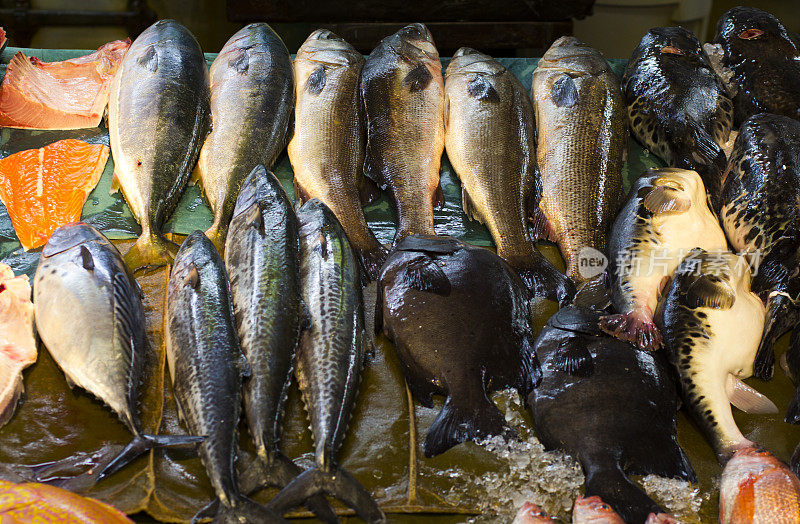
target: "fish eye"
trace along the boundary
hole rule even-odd
[[[759,29],[751,28],[753,29],[748,29],[742,32],[738,36],[739,38],[745,40],[750,40],[755,39],[759,37],[765,33]]]
[[[684,51],[678,48],[671,46],[665,46],[661,48],[660,52],[666,54],[685,55]]]

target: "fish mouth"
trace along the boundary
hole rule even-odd
[[[308,40],[324,40],[343,41],[343,38],[342,38],[333,32],[327,29],[316,29],[308,38]]]
[[[427,42],[432,43],[433,41],[431,34],[425,25],[421,23],[414,23],[406,26],[397,33],[404,39],[411,42]]]
[[[83,222],[76,222],[59,227],[51,236],[49,240],[43,249],[42,254],[43,258],[48,258],[88,242],[94,242],[98,241],[107,243],[107,241],[100,232],[93,227]]]
[[[480,53],[476,50],[472,48],[468,47],[460,47],[453,55],[454,59],[458,57],[467,56],[477,54],[483,54],[481,53]]]

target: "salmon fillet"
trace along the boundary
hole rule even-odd
[[[19,51],[9,62],[0,90],[0,126],[31,129],[73,129],[99,126],[108,100],[111,82],[121,60],[130,45],[129,39],[106,43],[95,52],[85,56],[60,62],[45,63],[34,57],[29,58]]]
[[[10,267],[0,262],[0,426],[6,423],[13,413],[23,389],[22,370],[36,361],[37,349],[33,333],[33,306],[31,302],[31,288],[27,275],[15,276]]]
[[[6,205],[16,233],[23,247],[27,250],[44,245],[54,230],[65,224],[78,221],[86,198],[99,181],[111,150],[106,145],[92,145],[79,140],[67,139],[58,141],[40,149],[25,150],[0,160],[0,199]]]

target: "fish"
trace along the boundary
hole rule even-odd
[[[130,39],[108,42],[91,54],[59,62],[43,62],[34,57],[28,57],[22,52],[17,52],[8,64],[0,89],[0,126],[28,129],[53,129],[62,130],[95,127],[100,124],[109,100],[109,92],[113,78],[120,63],[130,44]],[[4,33],[0,49],[5,42]]]
[[[141,235],[125,255],[125,261],[133,272],[145,267],[163,266],[172,260],[178,247],[164,238],[161,228],[176,205],[187,183],[211,124],[209,75],[204,56],[197,41],[187,29],[173,20],[160,20],[149,27],[138,36],[124,57],[114,78],[110,95],[108,125],[112,154],[115,166],[112,190],[121,189],[134,217],[142,227]]]
[[[658,294],[665,277],[669,277],[689,251],[697,246],[711,252],[727,251],[727,241],[716,217],[707,205],[706,189],[701,178],[695,171],[676,168],[651,168],[633,183],[626,201],[611,229],[609,245],[609,270],[612,304],[618,313],[602,316],[601,327],[605,332],[633,343],[642,349],[655,350],[662,345],[662,337],[652,319],[657,304]]]
[[[291,57],[281,38],[266,23],[254,23],[246,26],[230,37],[210,67],[210,106],[213,128],[203,143],[193,176],[200,181],[213,215],[213,223],[205,233],[220,250],[224,247],[226,235],[240,189],[245,179],[257,165],[262,164],[269,168],[285,146],[294,103],[294,79]]]
[[[797,303],[800,293],[800,280],[796,277],[800,266],[800,167],[800,122],[785,116],[765,114],[757,114],[747,119],[742,125],[734,144],[724,181],[717,212],[726,235],[733,249],[747,256],[758,270],[753,277],[752,288],[767,305],[767,320],[755,361],[753,375],[766,381],[772,377],[775,357],[774,346],[777,339],[800,322],[800,310]],[[789,362],[793,364],[800,353],[800,348],[792,343]],[[786,420],[800,416],[798,409],[790,406],[791,415]]]
[[[17,236],[24,249],[28,250],[43,246],[57,228],[79,220],[85,200],[98,183],[104,170],[110,151],[107,146],[100,144],[96,145],[73,139],[58,140],[42,148],[24,150],[0,159],[0,198],[7,209]]]
[[[489,56],[469,48],[461,48],[454,55],[445,72],[445,142],[448,157],[462,183],[462,203],[466,215],[486,225],[495,242],[497,253],[516,269],[525,282],[537,293],[556,301],[562,301],[574,295],[574,287],[569,280],[546,260],[536,248],[528,234],[527,217],[537,209],[541,196],[541,180],[536,170],[535,125],[532,104],[524,86],[511,72]]]
[[[27,274],[16,275],[8,265],[0,262],[0,427],[9,421],[13,414],[24,390],[22,373],[25,368],[35,363],[37,356],[37,346],[33,330],[34,307],[31,301],[31,288]]]
[[[336,455],[344,439],[357,394],[366,351],[371,347],[371,341],[365,331],[363,301],[358,262],[342,227],[331,210],[318,199],[310,199],[298,210],[301,296],[307,308],[307,317],[297,352],[295,375],[308,416],[314,443],[314,465],[294,479],[270,501],[269,507],[279,514],[315,496],[323,494],[330,495],[346,503],[366,522],[385,522],[386,517],[368,492],[345,470],[337,464]]]
[[[445,204],[440,184],[439,171],[444,145],[444,83],[441,72],[441,62],[431,34],[423,24],[418,23],[407,26],[382,40],[367,58],[362,70],[361,94],[365,109],[366,139],[364,174],[375,182],[382,190],[391,192],[397,215],[397,228],[395,242],[410,234],[435,234],[433,207]]]
[[[579,495],[574,502],[572,512],[572,524],[625,524],[625,522],[612,507],[607,504],[598,496],[594,496],[584,497]]]
[[[733,104],[701,44],[693,33],[683,27],[657,27],[649,30],[632,54],[622,78],[622,90],[626,105],[629,125],[636,139],[670,166],[694,170],[699,173],[709,194],[716,198],[719,193],[719,182],[728,162],[723,147],[729,139],[733,124]]]
[[[251,376],[250,365],[241,350],[235,325],[228,278],[223,262],[215,246],[199,229],[187,237],[176,255],[167,287],[166,310],[166,351],[171,380],[180,418],[189,431],[207,437],[199,446],[198,452],[217,498],[195,515],[194,520],[213,518],[215,522],[278,522],[282,518],[243,495],[240,491],[234,466],[237,449],[237,430],[241,408],[243,379]]]
[[[558,521],[548,516],[540,507],[530,502],[525,502],[520,508],[511,524],[551,524]]]
[[[560,449],[578,459],[585,475],[585,497],[599,496],[626,522],[641,523],[652,513],[663,513],[661,509],[628,476],[650,474],[696,482],[696,474],[676,438],[676,419],[679,402],[678,394],[669,364],[662,352],[643,352],[631,344],[603,333],[598,326],[600,312],[582,307],[563,307],[550,318],[536,340],[535,351],[542,365],[542,381],[528,397],[536,433],[547,450]]]
[[[800,480],[786,465],[768,452],[750,448],[738,450],[723,470],[720,482],[720,496],[719,515],[721,524],[784,522],[800,522]]]
[[[62,488],[39,483],[16,483],[0,479],[0,497],[4,502],[0,512],[0,520],[11,523],[34,522],[58,522],[64,524],[101,523],[108,524],[134,524],[131,520],[121,511],[108,504],[95,499],[82,496]]]
[[[722,50],[719,74],[728,79],[727,86],[732,95],[736,126],[742,125],[751,115],[765,112],[800,119],[800,65],[800,36],[789,31],[774,15],[753,7],[736,6],[723,14],[718,21],[713,44],[720,46]]]
[[[744,259],[732,253],[711,253],[698,248],[690,251],[674,272],[670,282],[666,284],[654,318],[664,338],[665,351],[677,373],[686,410],[698,425],[714,449],[721,464],[729,459],[736,450],[754,445],[740,431],[733,418],[731,404],[748,413],[773,413],[778,411],[771,401],[742,381],[752,375],[753,362],[764,324],[765,312],[763,302],[750,290],[751,270]]]
[[[7,39],[5,30],[1,27],[0,28],[0,52],[4,49],[7,43]]]
[[[64,225],[55,231],[43,249],[33,281],[34,311],[38,335],[72,387],[77,386],[92,394],[115,412],[135,438],[97,473],[96,480],[101,480],[118,471],[134,459],[154,447],[191,445],[203,440],[203,436],[153,435],[144,433],[139,416],[141,395],[140,386],[144,379],[146,357],[152,350],[148,340],[140,287],[124,263],[119,251],[101,232],[84,223]]]
[[[533,347],[535,339],[530,323],[529,290],[508,263],[488,249],[472,246],[448,236],[411,235],[398,242],[383,268],[379,282],[375,319],[376,334],[383,331],[393,343],[410,390],[415,398],[426,407],[433,407],[433,395],[446,395],[445,404],[429,429],[423,445],[425,457],[433,457],[462,442],[494,435],[515,438],[516,434],[490,398],[492,392],[514,387],[524,399],[539,380],[541,373]]]
[[[350,44],[330,31],[321,29],[313,32],[299,49],[294,62],[297,78],[297,102],[295,108],[295,130],[287,149],[294,173],[295,196],[298,204],[316,197],[332,210],[341,224],[364,269],[361,274],[371,281],[376,279],[388,253],[368,227],[361,202],[367,202],[379,191],[370,180],[364,177],[364,156],[365,144],[364,113],[360,90],[360,76],[365,59]]]

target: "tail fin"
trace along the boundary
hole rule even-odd
[[[281,452],[273,451],[268,461],[259,455],[239,477],[239,483],[241,491],[248,495],[264,487],[270,486],[283,489],[295,478],[304,471]],[[317,495],[307,500],[305,506],[321,520],[328,523],[335,523],[339,520],[323,495]]]
[[[239,524],[244,522],[251,523],[274,524],[288,524],[287,520],[267,507],[263,506],[244,496],[241,495],[234,499],[227,505],[222,504],[219,499],[216,499],[199,511],[192,519],[192,524],[202,520],[212,518],[215,524]]]
[[[130,271],[134,272],[142,268],[149,267],[159,267],[169,264],[174,258],[179,247],[162,236],[153,234],[143,234],[129,250],[123,258]]]
[[[136,458],[153,448],[160,447],[186,446],[202,442],[206,438],[198,436],[166,435],[155,435],[141,434],[135,436],[133,440],[110,462],[101,470],[97,477],[97,482],[117,472]]]
[[[381,523],[386,521],[386,517],[367,491],[347,472],[341,468],[336,468],[332,471],[324,471],[315,467],[300,474],[271,500],[267,507],[282,515],[286,510],[298,506],[316,495],[328,494],[343,502],[353,509],[365,521],[371,523]]]
[[[457,405],[453,402],[452,397],[448,397],[441,411],[429,429],[423,447],[425,456],[429,458],[438,455],[463,442],[474,439],[497,435],[515,439],[517,435],[507,424],[504,417],[492,401],[483,394],[483,399],[466,406]]]
[[[643,311],[639,309],[634,310],[624,314],[616,314],[606,315],[601,317],[599,323],[600,328],[606,333],[617,338],[631,343],[643,350],[654,351],[658,349],[662,344],[662,338],[660,332],[652,319]]]
[[[557,269],[543,256],[536,251],[534,256],[523,259],[511,258],[507,259],[508,263],[516,270],[520,277],[535,296],[540,296],[559,303],[562,306],[570,302],[575,294],[575,286],[571,280]]]
[[[206,236],[214,245],[222,256],[224,252],[228,228],[221,226],[215,222],[204,232]]]
[[[379,278],[380,272],[388,254],[387,250],[376,240],[374,247],[367,249],[357,249],[355,250],[360,259],[364,274],[369,282],[373,281]]]
[[[663,513],[662,509],[641,489],[629,479],[617,465],[609,465],[611,466],[598,468],[588,471],[586,477],[586,497],[597,495],[614,509],[625,522],[643,523],[648,517],[650,513]]]

